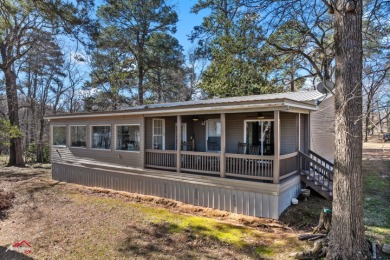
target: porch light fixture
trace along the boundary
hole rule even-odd
[[[195,122],[199,120],[199,117],[198,116],[194,116],[192,120]]]
[[[258,112],[257,115],[257,119],[263,119],[266,117],[262,114],[264,113]]]

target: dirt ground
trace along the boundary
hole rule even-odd
[[[31,258],[38,259],[152,259],[288,259],[291,252],[299,251],[307,247],[311,244],[297,241],[297,232],[281,222],[267,219],[255,218],[187,205],[169,200],[147,196],[140,196],[135,194],[83,187],[78,185],[62,183],[50,180],[50,169],[22,168],[0,168],[1,193],[14,192],[16,197],[12,200],[13,206],[0,218],[0,259],[7,259],[16,254],[18,260]],[[24,240],[32,246],[31,253],[24,255],[9,251],[5,252],[9,245]]]
[[[331,203],[314,194],[306,201],[300,200],[299,205],[291,207],[282,214],[280,221],[258,218],[253,218],[200,207],[196,207],[165,199],[128,193],[85,187],[78,185],[57,182],[51,180],[50,169],[36,168],[5,168],[0,165],[0,198],[7,194],[7,201],[0,199],[0,206],[12,201],[12,206],[7,210],[0,210],[0,259],[189,259],[289,259],[292,252],[297,252],[312,246],[312,242],[301,242],[296,239],[299,234],[310,232],[317,223],[320,211],[324,207],[331,207]],[[371,240],[380,244],[390,240],[390,145],[388,150],[379,144],[365,147],[364,156],[365,186],[365,209],[367,234]],[[28,255],[11,251],[5,252],[10,245],[25,240],[33,247]],[[383,255],[379,259],[390,259]]]

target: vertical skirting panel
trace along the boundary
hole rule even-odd
[[[293,198],[297,198],[299,194],[301,189],[301,185],[300,182],[297,182],[296,185],[293,186],[279,195],[278,216],[279,214],[279,217],[281,213],[291,205],[291,199]]]
[[[291,199],[299,194],[300,190],[300,183],[298,182],[282,193],[279,196],[239,190],[232,188],[218,187],[194,183],[189,183],[165,179],[152,178],[146,175],[129,174],[101,169],[92,169],[79,166],[52,163],[52,178],[55,180],[84,185],[111,189],[167,198],[194,205],[222,210],[240,214],[277,219],[282,212],[290,205]]]

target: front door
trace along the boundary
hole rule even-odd
[[[256,155],[273,155],[274,137],[274,122],[271,120],[246,120],[245,123],[245,128],[244,139],[249,148],[247,152],[255,151]]]
[[[221,124],[220,119],[209,119],[207,120],[206,131],[206,142],[207,140],[206,147],[207,151],[212,152],[216,152],[220,151],[221,139]]]
[[[187,123],[182,123],[181,126],[181,141],[182,143],[187,141]],[[175,123],[175,148],[177,151],[177,123]]]

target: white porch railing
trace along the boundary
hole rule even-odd
[[[181,170],[191,172],[202,173],[220,175],[220,154],[218,153],[203,152],[181,151]]]
[[[176,168],[176,151],[172,150],[162,150],[146,149],[145,152],[145,166],[151,168],[155,168],[171,170],[175,170]]]
[[[273,172],[274,156],[259,156],[255,155],[233,154],[226,154],[226,176],[245,178],[265,180],[273,180]]]
[[[232,154],[227,153],[225,156],[226,171],[225,175],[231,177],[264,180],[273,180],[273,176],[274,156],[258,156],[254,155]],[[221,175],[221,153],[181,151],[181,170],[185,172],[190,172],[208,174],[219,176]],[[161,150],[147,149],[145,152],[145,167],[172,170],[176,170],[177,151],[173,150]]]
[[[225,153],[225,161],[226,169],[225,176],[241,178],[263,180],[272,181],[274,173],[274,164],[279,163],[280,173],[280,180],[284,179],[297,173],[298,168],[298,153],[294,152],[286,155],[280,155],[280,162],[275,162],[274,156],[263,156],[239,154],[235,154]],[[219,176],[221,175],[221,153],[181,151],[181,170],[185,172],[190,172],[208,174]],[[172,170],[177,170],[177,151],[173,150],[159,150],[147,149],[145,152],[145,167]]]

